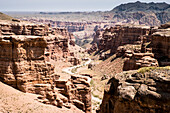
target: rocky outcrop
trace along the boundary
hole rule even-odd
[[[134,70],[138,69],[142,67],[151,67],[149,66],[158,67],[159,65],[157,59],[155,58],[153,53],[150,53],[153,51],[149,51],[147,47],[147,50],[146,48],[144,49],[148,51],[146,51],[142,52],[143,48],[142,50],[143,46],[142,48],[143,43],[142,45],[131,45],[119,46],[116,53],[116,57],[124,57],[124,61],[123,70],[126,71],[130,70]]]
[[[103,32],[101,30],[97,30],[95,33],[93,40],[92,44],[93,43],[96,43],[98,46],[102,37]]]
[[[127,113],[136,112],[140,113],[155,112],[161,113],[163,112],[168,113],[170,109],[170,92],[168,87],[170,87],[169,80],[170,80],[169,75],[170,77],[169,67],[164,67],[166,68],[141,68],[140,70],[136,71],[127,71],[117,74],[110,79],[105,87],[104,95],[102,103],[99,110],[96,112],[101,113]]]
[[[118,57],[122,57],[126,58],[124,64],[123,70],[125,71],[130,70],[135,70],[140,68],[143,67],[155,66],[156,67],[160,65],[161,66],[166,66],[170,65],[169,56],[169,33],[170,35],[169,28],[169,23],[162,25],[158,28],[152,28],[144,26],[117,26],[106,29],[103,33],[102,37],[97,39],[99,40],[98,49],[101,53],[100,57],[101,59],[105,59],[109,57],[108,55],[108,57],[104,55],[104,52],[110,50],[111,55],[112,54],[116,53],[117,58]],[[99,37],[99,35],[98,30],[96,34],[97,35],[94,35]],[[92,46],[90,50],[92,51],[94,47]],[[96,39],[96,37],[95,36],[95,41]]]
[[[167,30],[163,29],[165,30],[161,30],[159,31],[154,33],[151,38],[152,38],[151,45],[152,50],[155,55],[155,57],[160,58],[165,57],[170,59],[170,53],[169,55],[170,51],[169,47],[170,43],[170,30]]]
[[[150,27],[144,26],[134,26],[128,25],[129,26],[124,25],[126,26],[121,25],[123,26],[118,26],[112,27],[108,29],[106,29],[102,35],[102,39],[101,37],[100,42],[98,45],[99,50],[105,50],[103,51],[110,50],[112,54],[115,53],[118,47],[126,44],[141,44],[141,36],[146,35],[150,34],[149,33]]]
[[[50,61],[50,59],[54,60],[58,60],[62,58],[67,58],[69,55],[69,50],[68,45],[69,47],[68,42],[68,38],[65,37],[61,35],[57,35],[56,37],[55,35],[53,36],[45,37],[47,42],[46,52],[45,53],[47,61]]]
[[[56,59],[61,59],[62,57],[67,58],[65,57],[69,56],[69,45],[75,45],[75,39],[73,35],[69,33],[68,33],[66,29],[52,28],[46,25],[44,25],[40,24],[40,25],[29,23],[19,22],[21,23],[15,22],[6,22],[2,21],[0,24],[1,32],[2,35],[28,35],[39,36],[43,36],[47,42],[47,46],[45,52],[45,54],[49,62],[49,59],[58,60]]]
[[[72,65],[76,65],[80,64],[80,59],[79,59],[75,57],[69,57],[68,60]]]
[[[170,42],[170,23],[166,23],[166,24],[160,26],[159,29],[156,30],[151,36],[151,41],[150,48],[152,48],[152,52],[154,53],[156,59],[158,59],[159,63],[161,66],[165,66],[170,65],[170,46],[169,48]]]
[[[40,94],[42,95],[38,97],[40,102],[48,104],[50,104],[60,107],[66,106],[64,107],[70,108],[70,104],[72,104],[76,106],[78,108],[87,113],[90,113],[91,111],[91,90],[90,85],[87,81],[87,78],[85,77],[72,75],[71,78],[70,78],[66,80],[57,79],[53,79],[53,85],[47,84],[35,84],[36,90],[38,94]]]
[[[0,60],[1,65],[0,66],[1,72],[0,77],[2,81],[14,87],[15,87],[24,92],[31,92],[35,89],[33,89],[33,84],[36,83],[50,83],[50,79],[55,76],[54,73],[54,68],[51,64],[46,62],[44,56],[45,48],[47,44],[44,38],[37,36],[1,36],[0,41],[1,55],[0,53],[1,62]]]
[[[129,51],[126,51],[125,56],[125,57],[129,57],[124,63],[123,70],[125,71],[130,70],[134,70],[138,69],[142,67],[151,67],[149,66],[157,67],[159,66],[158,61],[154,58],[154,54],[152,53],[133,53]]]

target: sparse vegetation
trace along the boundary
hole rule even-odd
[[[90,81],[90,85],[94,87],[95,85],[93,79]]]
[[[140,73],[144,74],[145,72],[149,72],[155,70],[162,70],[166,69],[170,70],[170,66],[165,66],[167,67],[143,67],[139,69],[138,68],[138,73]]]
[[[73,68],[71,71],[72,73],[76,73],[78,68],[77,66],[77,68]]]

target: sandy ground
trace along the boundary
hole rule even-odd
[[[24,93],[17,90],[9,86],[4,84],[5,83],[0,82],[0,113],[81,113],[83,112],[75,107],[76,106],[71,106],[71,109],[68,109],[64,107],[62,109],[52,105],[48,105],[41,103],[36,100],[38,95],[28,93]]]

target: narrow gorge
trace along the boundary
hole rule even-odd
[[[138,2],[122,4],[108,11],[78,12],[16,12],[6,12],[6,14],[0,13],[0,112],[5,113],[169,113],[170,111],[170,20],[169,15],[170,5],[166,3],[145,3],[138,1]]]

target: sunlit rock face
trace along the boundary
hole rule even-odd
[[[73,56],[71,58],[69,48],[71,40],[74,47],[74,37],[70,34],[64,29],[60,29],[56,28],[53,29],[48,26],[44,25],[28,24],[24,23],[6,22],[7,21],[0,23],[0,80],[7,84],[24,92],[39,94],[38,101],[47,104],[51,104],[60,107],[66,106],[65,107],[69,108],[74,105],[83,112],[90,113],[91,111],[91,90],[90,85],[86,77],[76,76],[72,75],[66,80],[60,80],[60,75],[55,73],[55,66],[50,62],[52,61],[54,62],[59,60],[67,62],[71,62],[74,66],[80,63],[78,59]]]

